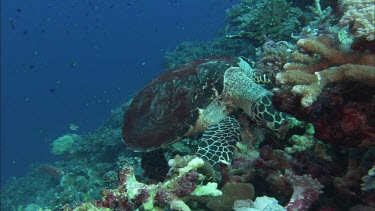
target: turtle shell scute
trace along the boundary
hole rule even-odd
[[[138,92],[124,115],[123,138],[126,144],[129,148],[141,151],[150,151],[173,143],[183,138],[186,134],[195,124],[199,116],[199,109],[204,108],[223,91],[223,79],[225,70],[235,64],[229,57],[221,57],[219,58],[209,58],[193,61],[165,72]]]

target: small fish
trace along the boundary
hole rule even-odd
[[[16,24],[14,19],[13,18],[9,18],[9,22],[10,26],[14,31],[15,28],[15,24]]]
[[[29,64],[29,66],[28,66],[31,71],[33,69],[37,66],[35,64]]]
[[[75,68],[77,65],[77,61],[74,59],[70,61],[70,66],[71,68]]]
[[[73,123],[69,124],[70,131],[71,130],[75,131],[79,129],[79,126]]]

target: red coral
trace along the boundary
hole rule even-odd
[[[106,189],[100,192],[104,197],[100,200],[95,201],[93,204],[97,207],[101,207],[110,208],[114,210],[134,210],[138,207],[144,202],[145,202],[149,196],[149,190],[141,188],[138,193],[132,201],[126,195],[127,190],[126,185],[129,177],[133,176],[133,169],[129,164],[122,170],[118,171],[118,181],[119,179],[118,189]]]
[[[342,82],[324,88],[319,96],[317,101],[307,108],[301,108],[298,97],[290,93],[283,91],[276,94],[273,98],[273,102],[280,110],[290,114],[300,119],[313,123],[315,128],[315,137],[327,143],[336,144],[349,147],[360,146],[371,146],[375,145],[375,135],[374,131],[375,123],[373,116],[375,115],[375,100],[373,99],[374,91],[370,87],[356,83],[350,82]]]
[[[104,198],[93,203],[97,207],[111,208],[113,209],[117,208],[121,208],[124,210],[130,209],[130,207],[131,207],[127,198],[121,198],[121,195],[117,195],[111,190],[105,190],[101,192],[104,196]]]
[[[157,204],[163,205],[167,204],[171,201],[172,197],[172,194],[166,190],[163,189],[156,193],[156,194],[154,199]]]
[[[341,108],[334,110],[328,115],[326,115],[320,118],[314,123],[316,131],[316,137],[321,140],[330,143],[338,144],[350,147],[359,145],[363,142],[369,141],[369,145],[374,145],[375,143],[370,141],[375,139],[374,133],[372,132],[373,128],[369,124],[367,117],[370,114],[366,114],[361,111],[364,105],[358,103],[354,104],[348,104]]]

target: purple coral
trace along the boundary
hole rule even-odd
[[[291,198],[287,205],[284,207],[289,211],[301,211],[308,210],[311,205],[315,201],[319,198],[319,194],[323,193],[322,188],[323,190],[323,187],[319,182],[318,180],[314,179],[309,175],[305,175],[307,174],[301,176],[292,174],[292,172],[288,171],[287,170],[285,175],[290,183],[292,184],[293,188],[293,193]]]
[[[192,193],[196,188],[196,181],[197,181],[199,177],[198,173],[194,172],[190,172],[177,179],[177,181],[176,181],[178,185],[171,191],[173,195],[180,196],[186,196]]]

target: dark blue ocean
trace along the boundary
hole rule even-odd
[[[1,4],[1,185],[10,178],[23,176],[32,163],[54,161],[60,158],[50,153],[50,145],[53,140],[71,131],[68,125],[73,124],[79,126],[79,133],[94,131],[110,114],[110,110],[120,105],[129,99],[143,86],[166,69],[163,66],[163,56],[166,50],[172,50],[183,41],[205,41],[214,39],[225,23],[225,10],[240,1],[216,0],[147,0],[73,0],[69,1],[55,0],[24,1],[20,0],[3,0]]]

